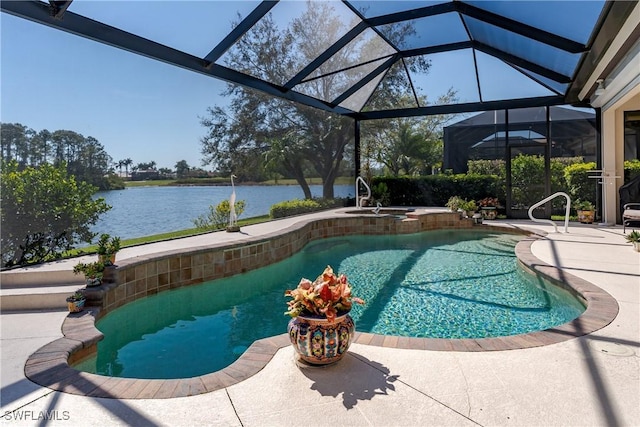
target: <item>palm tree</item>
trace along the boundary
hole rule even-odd
[[[115,166],[119,169],[119,174],[121,178],[122,175],[122,169],[124,165],[124,160],[119,160],[116,164]]]
[[[123,160],[123,165],[125,166],[126,174],[127,178],[129,175],[129,165],[130,167],[133,163],[132,159],[131,158],[127,158]]]
[[[393,143],[382,147],[378,154],[378,161],[384,164],[394,176],[399,176],[402,170],[407,175],[412,175],[420,169],[420,163],[427,147],[427,143],[423,135],[415,129],[413,121],[407,119],[402,120],[398,120],[397,127],[387,133],[389,138]]]

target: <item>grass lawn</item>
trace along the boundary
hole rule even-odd
[[[146,181],[148,180],[140,181],[125,181],[125,187],[131,187],[154,186],[166,186],[175,184],[176,180],[168,179],[166,180],[152,180]]]

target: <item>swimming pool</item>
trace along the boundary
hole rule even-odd
[[[284,261],[258,270],[226,279],[166,292],[128,304],[104,317],[96,325],[105,335],[96,355],[75,366],[79,369],[106,375],[140,378],[185,378],[219,370],[233,362],[256,339],[283,333],[286,329],[284,290],[296,286],[301,277],[313,278],[329,264],[337,271],[347,274],[356,294],[368,301],[365,307],[355,307],[352,313],[358,330],[389,335],[458,338],[504,336],[544,329],[570,321],[580,315],[585,308],[567,292],[522,272],[517,264],[514,247],[520,236],[476,231],[432,231],[408,235],[384,236],[354,236],[319,240],[308,244],[303,251]]]

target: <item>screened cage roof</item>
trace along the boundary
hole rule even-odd
[[[503,124],[507,121],[506,120],[504,111],[487,111],[459,121],[446,127],[449,128]],[[546,123],[546,111],[542,108],[525,108],[513,110],[509,112],[509,123]],[[552,111],[553,115],[552,120],[555,122],[559,121],[578,120],[595,120],[595,114],[591,112],[583,111],[562,107],[553,107]]]
[[[213,1],[171,2],[3,1],[1,5],[3,11],[126,50],[282,98],[359,119],[372,119],[577,103],[576,87],[585,81],[603,46],[614,36],[635,2],[570,1],[269,1],[217,2]]]

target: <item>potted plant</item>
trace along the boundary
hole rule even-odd
[[[288,325],[288,333],[294,348],[302,360],[311,364],[322,365],[339,361],[346,353],[354,336],[355,328],[353,320],[349,314],[353,302],[363,305],[364,301],[351,295],[351,287],[344,274],[335,275],[331,266],[327,266],[323,273],[313,282],[303,277],[295,290],[286,290],[285,295],[293,299],[287,303],[289,309],[284,313],[293,317]]]
[[[73,271],[76,274],[84,274],[87,286],[99,286],[102,282],[103,274],[105,266],[102,262],[97,261],[92,263],[83,263],[81,262],[75,265]]]
[[[119,237],[112,237],[106,233],[101,234],[97,243],[98,247],[97,252],[99,257],[99,261],[103,263],[106,266],[115,265],[115,260],[116,254],[120,249],[121,242]]]
[[[461,208],[465,213],[468,218],[472,218],[474,214],[478,208],[476,202],[473,200],[469,200],[471,201],[464,200],[462,206],[461,204]]]
[[[86,300],[86,296],[82,290],[78,290],[68,297],[66,299],[67,305],[68,303],[68,308],[69,312],[74,313],[82,311],[84,307]]]
[[[481,199],[478,203],[480,210],[483,219],[494,220],[497,216],[497,209],[499,202],[496,197],[488,197]]]
[[[575,201],[573,206],[577,213],[579,223],[585,223],[589,224],[593,223],[595,215],[595,209],[593,203],[587,200],[581,200],[579,199]]]
[[[634,249],[636,252],[640,252],[640,233],[638,230],[634,230],[625,236],[626,241],[633,244]]]
[[[462,206],[466,201],[460,197],[458,196],[451,196],[446,204],[446,206],[453,212],[457,212]]]

